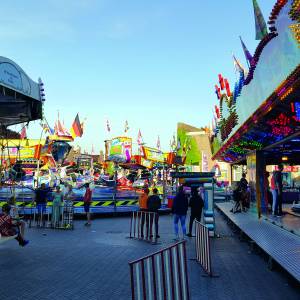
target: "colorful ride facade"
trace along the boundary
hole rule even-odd
[[[216,93],[219,100],[219,106],[216,106],[216,124],[211,141],[213,159],[222,160],[231,164],[246,163],[252,192],[252,200],[256,205],[259,216],[266,208],[265,187],[264,177],[266,165],[274,165],[282,162],[283,156],[290,164],[300,164],[300,81],[300,2],[296,0],[277,0],[268,21],[269,30],[262,36],[254,54],[249,60],[249,71],[247,72],[238,64],[240,76],[232,92],[227,80],[219,73],[219,83],[216,87]]]

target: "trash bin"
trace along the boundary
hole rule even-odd
[[[173,205],[173,202],[174,196],[169,196],[167,197],[168,201],[168,205],[167,203],[169,209],[171,209]]]

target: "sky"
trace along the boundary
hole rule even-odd
[[[60,119],[69,128],[78,112],[81,120],[86,119],[84,137],[75,140],[74,145],[80,145],[82,149],[91,152],[93,146],[95,153],[104,148],[104,140],[116,136],[124,136],[124,124],[127,119],[130,128],[127,134],[136,142],[139,128],[147,146],[155,147],[159,135],[162,148],[166,152],[179,121],[198,127],[207,126],[213,118],[213,106],[218,103],[213,87],[218,81],[218,73],[229,79],[232,89],[236,78],[232,58],[233,52],[245,67],[245,60],[239,39],[240,35],[252,54],[258,43],[255,39],[255,30],[252,0],[203,1],[192,0],[35,0],[14,0],[1,3],[0,34],[0,55],[11,59],[21,66],[31,79],[35,81],[41,77],[45,85],[46,101],[44,107],[45,115],[49,123],[53,126],[59,111]],[[267,22],[276,0],[257,0]],[[29,124],[28,134],[30,138],[39,138],[41,131],[40,122],[36,121]],[[111,133],[106,131],[106,120],[110,121]]]

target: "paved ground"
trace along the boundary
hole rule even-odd
[[[123,300],[130,299],[129,276],[128,261],[150,253],[172,243],[172,223],[171,216],[162,216],[160,224],[161,244],[153,246],[143,242],[127,239],[129,224],[129,217],[105,218],[95,220],[91,228],[87,228],[83,226],[84,221],[76,221],[74,231],[60,231],[36,229],[30,229],[28,233],[31,243],[25,248],[20,248],[14,240],[0,245],[0,298],[10,300],[53,299],[57,300],[64,299],[100,299]],[[280,271],[271,272],[267,268],[267,264],[261,256],[250,252],[247,244],[240,242],[227,225],[221,216],[217,216],[217,229],[222,238],[213,239],[213,257],[215,273],[219,274],[220,278],[204,278],[202,268],[194,261],[188,260],[189,277],[192,299],[280,299],[299,299],[300,289],[289,284],[288,278]],[[194,240],[190,239],[188,243],[188,258],[194,258]]]

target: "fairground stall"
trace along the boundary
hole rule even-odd
[[[258,215],[268,214],[268,190],[269,182],[265,171],[273,172],[279,163],[283,163],[285,167],[284,172],[284,181],[285,185],[283,199],[290,203],[299,199],[299,192],[300,138],[300,18],[300,2],[296,0],[281,0],[276,2],[269,18],[269,28],[267,29],[260,11],[255,6],[256,28],[257,37],[260,41],[252,56],[242,40],[242,44],[250,70],[243,68],[240,62],[234,57],[236,69],[239,74],[239,78],[232,90],[228,81],[221,73],[218,77],[219,82],[216,86],[216,93],[220,104],[215,107],[216,115],[216,125],[211,141],[214,159],[222,160],[231,164],[244,164],[247,168],[247,177],[250,186],[252,207],[256,208]],[[290,212],[288,205],[286,211]]]

